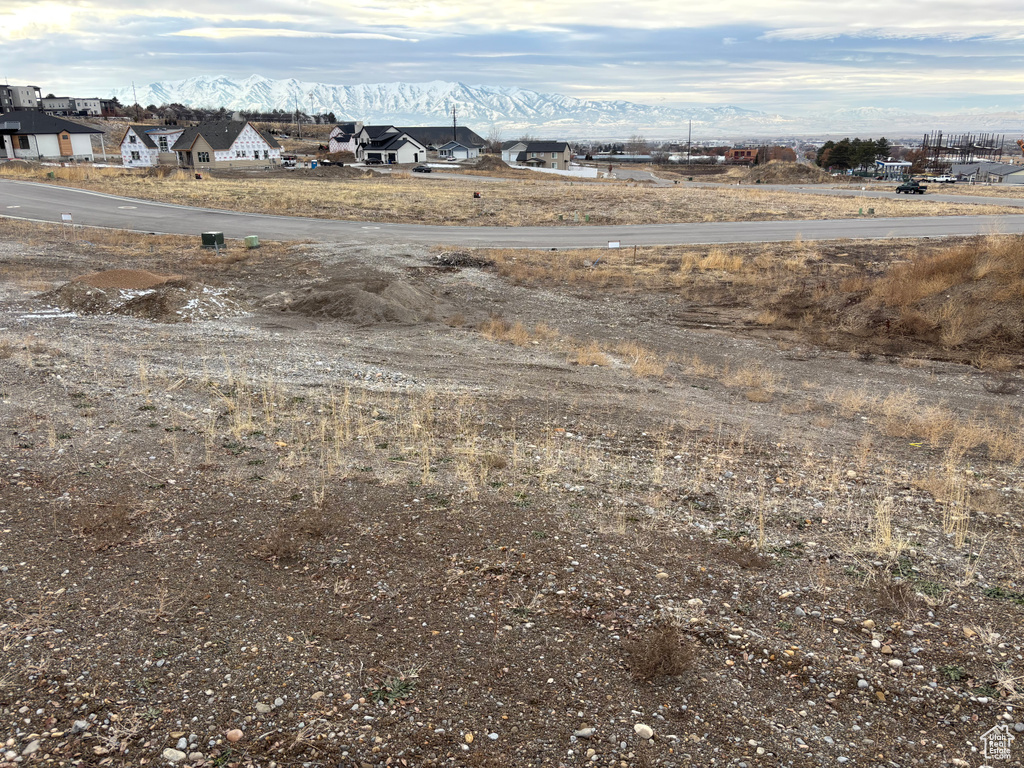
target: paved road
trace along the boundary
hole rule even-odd
[[[265,240],[309,240],[355,244],[370,242],[537,248],[603,247],[615,240],[623,246],[788,241],[798,237],[806,241],[843,238],[874,239],[901,237],[934,237],[997,233],[1024,233],[1024,216],[966,216],[798,221],[740,222],[619,226],[499,227],[452,227],[372,223],[251,214],[170,205],[33,182],[0,180],[0,216],[59,223],[63,213],[71,213],[74,224],[157,233],[196,235],[206,231],[222,231],[228,239],[256,235]]]

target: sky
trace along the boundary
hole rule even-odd
[[[731,105],[788,115],[812,114],[864,107],[897,108],[915,112],[1018,111],[1024,109],[1024,1],[989,0],[984,4],[955,0],[884,2],[877,0],[722,0],[693,7],[663,0],[634,0],[630,3],[568,0],[493,3],[413,0],[180,0],[159,4],[128,0],[5,0],[0,6],[0,78],[12,84],[32,84],[60,96],[107,96],[116,88],[203,75],[243,78],[255,73],[271,78],[343,84],[444,80],[514,87],[591,99],[615,99],[662,106]]]

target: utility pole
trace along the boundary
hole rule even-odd
[[[132,81],[133,95],[133,99],[135,103],[137,121],[141,121],[140,112],[140,106],[138,102],[136,90],[135,86],[134,81]]]
[[[688,131],[687,154],[687,166],[691,165],[691,151],[692,129],[692,117],[688,122]]]
[[[457,141],[457,127],[456,108],[454,105],[452,110],[453,124],[453,141]]]
[[[295,117],[297,129],[297,137],[301,140],[301,125],[298,104],[298,91],[297,89],[294,96],[295,108]]]

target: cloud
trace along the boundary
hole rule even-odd
[[[166,36],[175,36],[220,39],[243,37],[307,38],[336,38],[378,40],[385,40],[403,42],[419,42],[415,39],[380,33],[358,32],[333,33],[331,32],[276,28],[242,27],[199,27],[166,33]]]

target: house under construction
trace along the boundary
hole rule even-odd
[[[980,161],[1000,161],[1003,156],[1004,135],[981,133],[952,134],[944,136],[941,131],[934,131],[924,135],[922,149],[928,159],[928,168],[934,170],[944,170],[954,163],[960,164]]]

